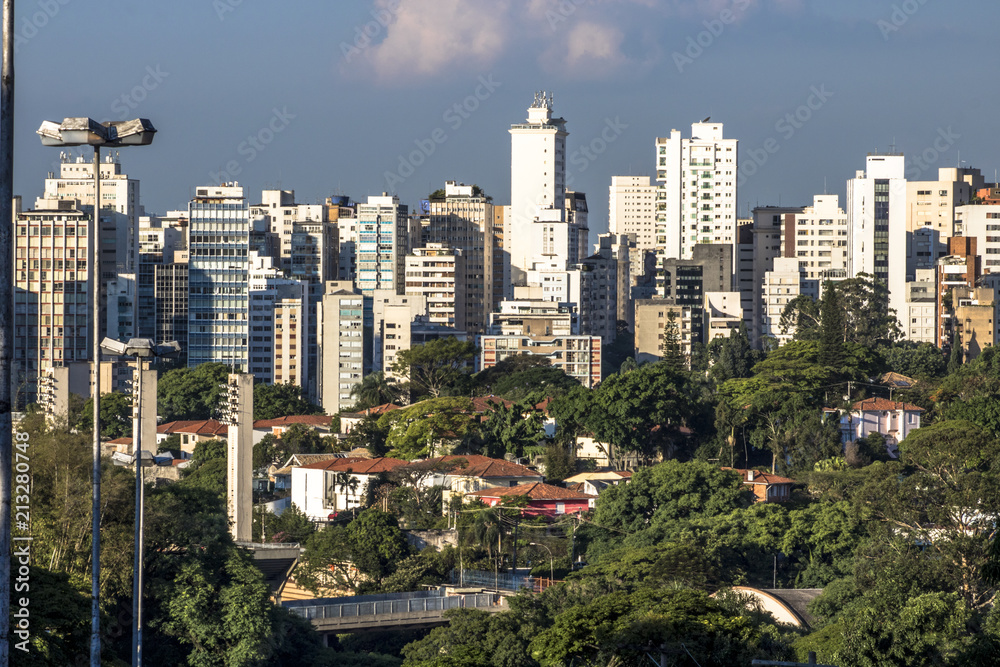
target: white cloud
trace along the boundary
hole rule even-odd
[[[545,69],[575,76],[599,77],[608,75],[628,64],[628,60],[620,50],[625,36],[622,31],[612,26],[586,21],[580,21],[567,30],[566,39],[558,41],[540,57],[540,63]]]
[[[489,67],[505,52],[509,41],[510,13],[508,0],[377,0],[376,8],[390,12],[395,16],[382,41],[363,50],[363,56],[375,78],[383,83],[429,78],[452,69],[475,70]],[[348,71],[357,63],[345,63],[341,70]]]

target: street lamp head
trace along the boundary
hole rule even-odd
[[[135,119],[127,121],[110,121],[103,124],[85,116],[77,118],[66,118],[60,123],[45,120],[37,131],[43,144],[47,146],[75,146],[88,145],[98,147],[115,147],[135,145],[150,145],[156,130],[148,119]]]
[[[103,352],[111,355],[120,356],[128,354],[128,349],[126,344],[112,338],[106,337],[101,343],[100,347]]]
[[[145,358],[155,356],[156,348],[155,342],[151,339],[145,338],[131,338],[126,345],[126,355],[131,356]]]

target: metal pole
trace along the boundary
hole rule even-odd
[[[10,619],[11,509],[12,456],[12,402],[13,288],[13,147],[14,79],[13,46],[14,0],[3,0],[2,32],[3,46],[2,64],[0,68],[0,247],[4,254],[0,261],[0,619],[4,619],[0,632],[0,665],[9,664],[9,626],[5,619]]]
[[[91,239],[91,257],[89,271],[92,293],[92,345],[93,367],[93,430],[92,453],[93,458],[92,509],[92,605],[90,659],[91,667],[100,667],[101,642],[100,635],[100,480],[101,473],[100,448],[100,359],[101,352],[100,319],[100,214],[100,146],[94,145],[94,167],[95,197],[93,212],[93,235]]]
[[[142,601],[143,579],[143,540],[144,498],[144,468],[142,464],[142,443],[140,438],[142,427],[142,389],[143,359],[137,356],[137,376],[135,398],[135,407],[133,415],[133,450],[136,469],[136,482],[134,531],[133,614],[133,667],[140,667],[142,663]]]

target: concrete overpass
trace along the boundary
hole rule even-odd
[[[444,611],[460,608],[477,609],[493,613],[506,610],[507,606],[503,596],[496,593],[470,592],[457,592],[453,594],[445,594],[439,590],[421,592],[293,601],[282,603],[289,611],[312,622],[315,629],[323,635],[351,633],[393,628],[398,629],[425,628],[447,624]]]

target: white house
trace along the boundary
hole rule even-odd
[[[855,403],[852,407],[851,411],[841,417],[840,426],[844,443],[855,441],[876,432],[884,436],[890,453],[894,453],[898,443],[906,438],[909,433],[920,427],[920,416],[924,409],[914,405],[881,398],[870,398]]]
[[[450,455],[424,461],[413,462],[411,466],[428,471],[428,475],[421,483],[421,487],[443,486],[443,504],[447,507],[453,494],[463,498],[468,493],[495,487],[511,487],[523,484],[544,481],[544,476],[536,471],[516,463],[479,455]]]
[[[360,507],[366,484],[377,475],[407,464],[404,460],[388,458],[365,459],[361,458],[338,458],[296,467],[291,470],[291,501],[313,521],[324,522],[328,520],[331,513]]]

